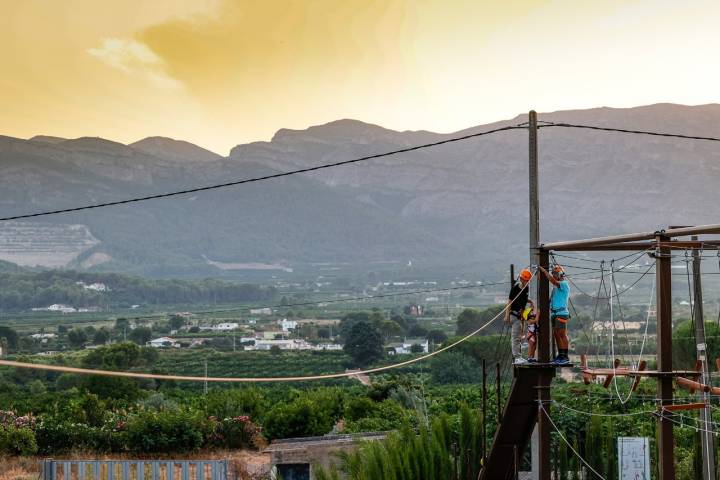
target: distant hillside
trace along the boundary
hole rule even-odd
[[[272,301],[277,291],[272,287],[221,281],[212,279],[194,280],[155,280],[133,276],[111,273],[93,273],[69,271],[47,271],[33,272],[17,270],[2,270],[4,264],[0,262],[0,269],[4,274],[0,276],[0,311],[18,311],[33,308],[44,308],[54,304],[62,304],[77,308],[86,307],[129,307],[134,304],[151,305],[203,304]]]
[[[158,275],[220,275],[219,264],[239,268],[297,269],[320,264],[351,264],[366,272],[384,265],[442,266],[474,271],[520,263],[527,255],[527,133],[511,131],[333,169],[193,195],[80,213],[35,219],[31,228],[41,229],[25,246],[13,243],[23,225],[4,225],[0,233],[0,258],[11,258],[4,237],[12,243],[14,250],[43,251],[42,242],[57,238],[53,229],[82,225],[96,244],[67,241],[64,248],[74,256],[66,264],[77,268],[114,269]],[[378,153],[524,121],[525,115],[510,120],[450,134],[394,131],[352,120],[342,120],[302,130],[280,129],[271,141],[236,146],[227,159],[185,142],[154,136],[127,146],[101,139],[87,138],[47,142],[0,137],[0,210],[5,215],[68,207],[245,178]],[[720,215],[714,193],[720,181],[720,151],[714,143],[573,129],[543,128],[540,133],[542,239],[546,241],[660,228],[669,224],[717,223]],[[539,114],[543,120],[715,136],[720,136],[720,105],[688,106],[663,104],[627,109],[602,108]],[[45,261],[40,253],[20,262],[32,266],[34,257]]]

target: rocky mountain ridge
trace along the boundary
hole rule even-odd
[[[204,259],[231,264],[281,265],[285,268],[321,263],[354,264],[363,269],[371,262],[403,265],[412,262],[432,267],[454,265],[467,269],[498,268],[527,255],[527,132],[514,130],[355,164],[259,183],[138,204],[33,220],[50,225],[84,225],[98,244],[83,247],[68,265],[136,271],[158,275],[177,273],[211,275],[219,270]],[[302,130],[280,129],[271,141],[236,146],[226,158],[186,142],[154,136],[128,145],[95,138],[65,139],[39,137],[29,140],[0,137],[0,208],[3,216],[108,201],[264,175],[390,151],[523,122],[524,116],[445,135],[426,131],[398,132],[347,118]],[[670,224],[717,223],[720,217],[714,194],[720,182],[720,150],[717,143],[546,126],[540,130],[541,236],[546,241],[658,228]],[[687,106],[662,104],[626,109],[600,108],[539,114],[544,122],[563,122],[720,137],[720,105]],[[104,262],[84,262],[91,256]]]

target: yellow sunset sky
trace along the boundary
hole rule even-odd
[[[720,38],[718,1],[612,0],[515,1],[417,0],[286,0],[282,1],[218,0],[0,0],[0,134],[26,138],[39,134],[67,137],[97,136],[128,143],[153,135],[184,139],[225,155],[236,144],[268,139],[280,128],[302,128],[342,118],[353,118],[400,130],[421,129],[446,132],[513,117],[532,108],[543,111],[602,106],[625,107],[661,102],[700,104],[720,102]]]

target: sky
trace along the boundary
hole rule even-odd
[[[449,132],[513,117],[528,110],[549,111],[605,106],[626,107],[666,102],[694,105],[720,102],[720,64],[715,60],[720,49],[720,3],[715,0],[680,2],[673,0],[382,0],[102,0],[0,0],[0,134],[24,138],[40,134],[65,137],[98,136],[126,143],[156,135],[186,140],[225,155],[237,144],[270,139],[279,128],[302,128],[350,117],[394,129]]]

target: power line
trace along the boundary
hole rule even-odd
[[[31,218],[79,211],[146,201],[192,193],[211,190],[268,180],[278,178],[356,163],[393,155],[410,152],[487,135],[499,132],[525,128],[518,126],[507,126],[485,131],[466,135],[392,151],[343,161],[315,166],[274,174],[201,187],[194,188],[115,201],[70,208],[0,218],[0,221],[7,221]]]
[[[702,140],[720,142],[720,138],[714,137],[697,136],[649,131],[625,129],[609,127],[603,127],[588,125],[565,123],[546,122],[546,124],[537,126],[539,128],[558,127],[569,128],[588,129],[593,130],[614,132],[646,135],[664,137],[680,138],[694,140]]]

